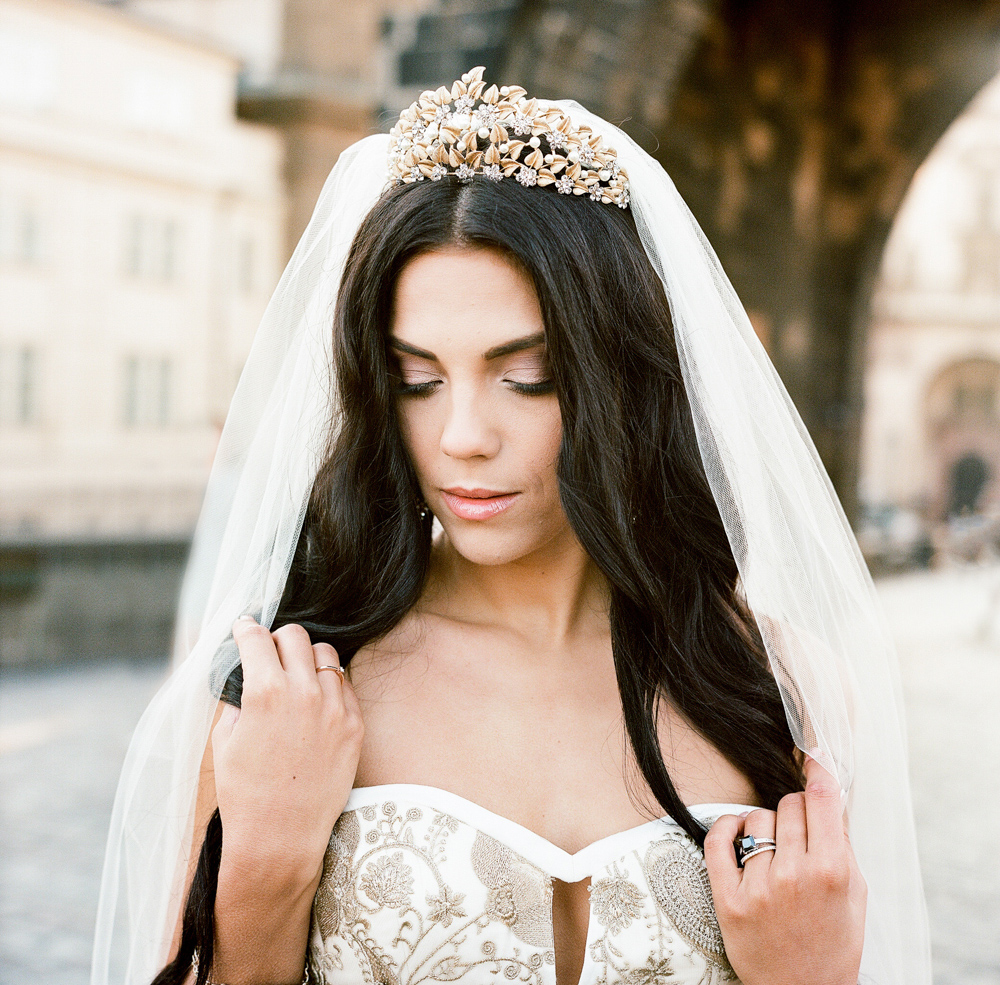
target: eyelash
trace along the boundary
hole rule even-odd
[[[537,396],[549,394],[554,391],[554,383],[551,379],[537,383],[523,383],[512,381],[505,381],[517,393],[528,396]],[[395,389],[396,394],[400,396],[411,396],[415,397],[428,396],[433,393],[440,381],[429,381],[424,383],[414,384],[397,383]]]
[[[436,380],[419,384],[406,384],[401,382],[397,382],[394,387],[395,393],[399,396],[426,396],[430,394],[437,385]]]
[[[515,391],[524,395],[532,396],[549,394],[554,392],[554,383],[551,379],[535,383],[521,383],[512,381],[508,381],[509,384]]]

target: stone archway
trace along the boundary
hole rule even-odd
[[[576,97],[618,122],[665,164],[705,230],[744,301],[814,439],[849,514],[855,511],[862,402],[862,373],[871,294],[888,232],[912,177],[943,132],[1000,67],[1000,4],[993,0],[909,0],[873,4],[850,0],[818,0],[807,5],[786,0],[614,0],[542,0],[524,5],[507,62],[508,73],[540,95]]]

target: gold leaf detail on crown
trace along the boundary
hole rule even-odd
[[[617,153],[587,126],[576,127],[558,107],[541,107],[536,99],[526,99],[526,90],[518,86],[486,86],[482,79],[485,69],[481,65],[464,74],[450,89],[444,86],[426,91],[402,113],[390,132],[388,171],[391,180],[398,184],[454,176],[464,183],[479,175],[497,181],[512,177],[524,186],[552,186],[561,194],[588,195],[591,199],[625,208],[629,203],[628,175],[617,160]]]

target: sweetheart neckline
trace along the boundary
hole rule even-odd
[[[387,800],[407,799],[413,804],[441,810],[473,828],[496,839],[552,877],[567,882],[576,882],[589,877],[602,865],[623,857],[639,833],[653,834],[654,829],[667,825],[679,828],[677,822],[668,815],[645,822],[600,838],[573,853],[569,852],[527,827],[462,796],[432,785],[409,783],[390,783],[352,788],[344,812]],[[687,806],[688,810],[700,821],[712,820],[723,814],[753,810],[753,806],[728,803],[706,803]]]

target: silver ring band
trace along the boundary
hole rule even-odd
[[[316,668],[316,672],[325,671],[334,671],[339,674],[342,680],[344,679],[344,671],[342,667],[334,665],[322,665],[317,667]]]
[[[776,846],[772,844],[768,845],[761,844],[756,848],[742,855],[739,864],[742,868],[746,861],[756,855],[766,852],[771,852],[776,851]]]

